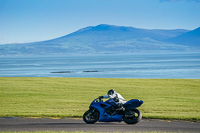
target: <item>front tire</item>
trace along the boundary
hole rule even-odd
[[[85,123],[89,124],[93,124],[99,120],[99,111],[95,109],[91,109],[87,111],[86,111],[83,116],[83,119]]]
[[[134,109],[130,111],[129,110],[128,114],[126,113],[124,118],[124,122],[128,124],[135,124],[139,122],[142,118],[142,114],[138,109]]]

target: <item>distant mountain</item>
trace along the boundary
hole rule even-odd
[[[195,45],[194,47],[189,45],[180,45],[180,41],[176,42],[169,40],[181,36],[189,36],[193,37],[195,33],[199,35],[196,31],[190,31],[181,29],[171,30],[152,30],[142,29],[131,27],[117,26],[101,24],[101,25],[87,27],[62,37],[50,40],[38,42],[18,44],[12,44],[0,45],[0,55],[48,55],[53,54],[51,55],[60,54],[77,54],[100,53],[139,53],[172,52],[177,52],[190,51],[196,49]]]
[[[187,32],[176,37],[167,39],[167,40],[165,41],[170,42],[177,44],[191,46],[200,47],[200,27],[196,29],[189,32]]]
[[[150,30],[135,28],[131,27],[117,26],[101,24],[101,25],[96,26],[92,26],[81,29],[71,34],[64,36],[60,38],[54,39],[57,41],[63,41],[65,42],[73,39],[73,40],[78,38],[79,39],[86,41],[92,41],[95,39],[97,39],[99,41],[111,40],[112,41],[117,39],[118,40],[130,39],[137,38],[150,38],[158,40],[162,40],[180,35],[189,31],[185,30]],[[52,41],[51,39],[50,41]]]

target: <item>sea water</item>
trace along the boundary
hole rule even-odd
[[[200,53],[187,53],[185,54],[121,54],[112,54],[90,55],[64,55],[56,56],[26,57],[0,57],[0,77],[83,77],[106,78],[146,78],[161,79],[165,78],[182,79],[200,79]]]

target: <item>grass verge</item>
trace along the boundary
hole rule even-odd
[[[55,132],[57,131],[51,132],[53,131],[37,131],[35,132],[0,132],[3,133],[110,133],[108,132],[67,132],[63,131]],[[169,132],[126,132],[129,133],[171,133]],[[121,133],[119,132],[111,132],[114,133]],[[172,133],[176,133],[176,132],[170,132]],[[181,133],[182,132],[178,132],[177,133]]]
[[[140,99],[144,101],[144,104],[139,108],[143,114],[143,117],[148,118],[169,119],[190,120],[199,121],[200,117],[200,79],[122,79],[100,78],[55,78],[33,77],[0,77],[0,117],[6,117],[10,116],[17,117],[57,117],[61,118],[66,117],[82,117],[83,113],[88,109],[89,105],[93,99],[101,95],[105,95],[109,89],[113,88],[118,92],[126,99]]]
[[[72,132],[58,131],[59,132],[53,131],[55,132],[51,131],[37,131],[35,132],[0,132],[3,133],[110,133],[108,132]],[[182,133],[180,132],[126,132],[129,133]],[[114,133],[121,133],[119,132],[111,132]]]

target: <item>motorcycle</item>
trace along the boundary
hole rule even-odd
[[[119,122],[123,121],[128,124],[135,124],[139,122],[142,118],[142,113],[137,109],[136,108],[141,106],[143,103],[143,101],[142,100],[134,99],[130,100],[124,104],[121,106],[123,106],[123,110],[118,110],[119,107],[118,107],[116,103],[113,99],[109,99],[104,102],[101,98],[98,98],[93,100],[89,107],[89,110],[86,111],[83,116],[83,121],[88,124],[93,124],[98,121],[99,122]]]

